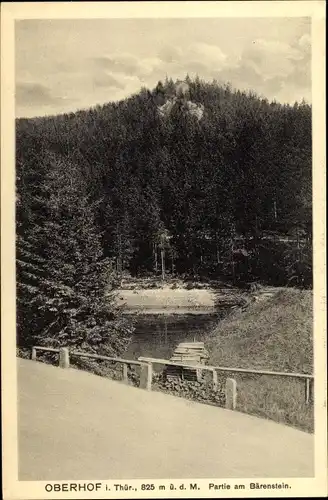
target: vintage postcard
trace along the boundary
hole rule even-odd
[[[5,500],[54,499],[324,497],[327,493],[326,379],[325,158],[325,3],[321,1],[176,2],[2,2],[1,35],[2,334],[3,475]]]

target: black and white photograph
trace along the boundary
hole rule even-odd
[[[76,15],[53,15],[40,2],[38,14],[13,18],[13,84],[12,179],[14,314],[14,328],[4,332],[15,350],[6,359],[14,373],[16,413],[11,421],[17,441],[16,480],[27,488],[22,497],[7,488],[6,500],[34,498],[111,498],[305,496],[310,492],[295,483],[296,478],[326,494],[326,472],[319,474],[317,440],[324,414],[323,380],[315,358],[323,354],[325,331],[314,305],[326,303],[322,283],[325,268],[317,264],[325,249],[313,250],[323,233],[322,190],[315,198],[314,186],[325,182],[324,164],[315,161],[315,137],[314,99],[324,92],[314,87],[314,65],[320,44],[314,44],[317,22],[300,7],[312,2],[276,2],[290,8],[291,15],[263,14],[260,2],[208,2],[222,9],[222,15],[195,15],[202,2],[172,2],[166,13],[180,5],[180,15],[167,15],[158,2],[159,15],[145,14],[153,2],[132,2],[112,7],[117,14],[94,17],[91,4],[71,5]],[[39,484],[37,496],[28,496],[32,484]],[[323,17],[324,2],[313,2]],[[243,14],[247,5],[255,14]],[[316,206],[320,221],[314,225]]]

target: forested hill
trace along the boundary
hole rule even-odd
[[[17,210],[18,234],[28,234],[29,229],[52,216],[52,208],[45,209],[41,199],[53,197],[62,208],[61,220],[69,222],[69,214],[76,209],[76,196],[69,195],[72,189],[88,200],[86,216],[92,211],[95,226],[91,229],[102,236],[101,243],[104,254],[114,259],[118,270],[127,270],[134,274],[161,271],[161,249],[167,272],[190,275],[225,276],[235,279],[260,279],[273,283],[286,283],[291,279],[309,283],[311,279],[311,173],[312,169],[311,136],[311,106],[303,102],[291,106],[268,101],[253,94],[187,77],[187,86],[180,91],[172,80],[160,81],[154,90],[142,89],[138,94],[117,103],[111,103],[84,111],[51,117],[17,120]],[[291,235],[294,243],[280,243]],[[191,113],[191,104],[199,113]],[[81,215],[79,224],[86,224]]]

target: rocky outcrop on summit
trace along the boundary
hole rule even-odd
[[[189,85],[185,82],[177,81],[175,85],[175,94],[170,98],[162,105],[158,106],[158,110],[161,116],[165,117],[169,116],[172,111],[174,107],[177,103],[182,101],[181,109],[186,113],[197,118],[199,122],[203,116],[204,112],[204,107],[202,104],[198,104],[187,99],[189,91]]]

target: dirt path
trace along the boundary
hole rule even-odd
[[[313,476],[313,436],[285,426],[239,413],[191,402],[159,393],[141,390],[73,369],[66,370],[22,359],[18,361],[19,423],[19,480],[33,480],[167,478],[306,477]]]

